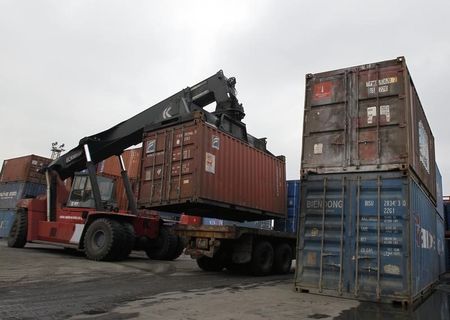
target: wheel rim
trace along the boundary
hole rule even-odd
[[[106,241],[106,237],[105,233],[101,230],[98,230],[93,234],[92,239],[92,244],[95,249],[100,249],[104,247]]]

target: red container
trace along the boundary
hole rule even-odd
[[[24,182],[45,183],[45,175],[39,171],[48,165],[52,161],[51,159],[35,155],[29,155],[21,157],[4,160],[2,169],[0,175],[0,182]]]
[[[256,149],[209,124],[204,121],[200,113],[193,120],[176,126],[145,133],[143,143],[144,148],[138,202],[139,206],[171,212],[183,212],[191,215],[213,217],[230,220],[258,220],[286,216],[285,165],[284,157],[277,157]]]
[[[434,138],[427,120],[415,87],[403,57],[397,59],[315,74],[307,74],[306,84],[301,174],[304,176],[311,172],[321,174],[337,173],[400,170],[413,170],[434,201],[436,200],[436,182]]]
[[[130,179],[137,179],[139,172],[141,156],[142,152],[142,148],[135,148],[133,149],[125,150],[122,155],[127,172]],[[101,174],[105,174],[115,176],[121,176],[121,170],[118,158],[114,156],[102,161],[97,164],[97,173]]]

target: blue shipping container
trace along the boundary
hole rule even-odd
[[[447,231],[450,230],[450,199],[447,198],[449,197],[444,197],[444,203],[443,201],[444,211],[444,216],[445,228]]]
[[[300,180],[288,180],[286,184],[287,186],[287,219],[274,219],[274,230],[279,231],[294,233],[296,233],[297,229],[298,219],[300,210]]]
[[[444,219],[445,218],[444,211],[443,188],[442,181],[442,176],[439,169],[438,165],[436,163],[436,207],[438,212],[442,219]]]
[[[298,239],[297,265],[295,279],[295,286],[298,291],[330,295],[370,301],[412,303],[435,284],[441,271],[440,264],[444,255],[442,234],[437,224],[442,224],[442,220],[437,218],[436,207],[413,177],[399,172],[381,172],[378,173],[311,175],[302,181],[302,193],[300,225]]]
[[[13,224],[15,216],[15,210],[0,210],[0,238],[4,238],[8,237],[9,233],[10,230]]]
[[[17,203],[20,199],[27,198],[33,198],[41,194],[45,194],[46,190],[46,185],[30,182],[4,182],[0,184],[0,209],[11,209],[15,208]]]

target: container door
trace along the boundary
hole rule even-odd
[[[379,301],[384,297],[391,297],[395,299],[396,295],[400,301],[409,295],[408,277],[409,271],[408,260],[409,239],[407,193],[408,187],[406,178],[387,179],[380,176],[368,178],[358,177],[351,182],[351,195],[353,212],[351,225],[354,226],[351,238],[351,261],[348,261],[348,266],[351,270],[351,285],[349,291],[353,296],[375,301]]]
[[[307,78],[305,113],[304,118],[303,146],[302,167],[305,172],[310,170],[315,171],[317,167],[334,168],[339,168],[346,167],[347,163],[346,143],[348,140],[348,122],[349,118],[347,104],[347,74],[343,73],[323,78]]]
[[[297,270],[296,283],[303,287],[316,288],[321,292],[330,290],[339,294],[348,290],[349,285],[346,273],[345,263],[349,258],[345,256],[349,230],[346,226],[347,214],[350,208],[345,200],[347,185],[345,177],[336,179],[324,178],[313,181],[302,182],[302,206],[299,233],[299,251],[297,261]]]
[[[353,90],[354,100],[355,120],[354,136],[352,144],[352,166],[372,166],[377,170],[389,169],[391,165],[406,164],[408,155],[407,142],[406,110],[405,106],[403,78],[405,72],[401,64],[393,66],[381,67],[377,65],[373,68],[365,70],[358,70],[354,73],[352,82],[356,83],[357,90]]]

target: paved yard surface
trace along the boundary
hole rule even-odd
[[[28,244],[25,249],[10,249],[4,241],[0,241],[0,319],[149,319],[328,319],[449,319],[450,287],[444,280],[438,291],[414,312],[407,312],[387,306],[293,292],[293,273],[285,276],[253,277],[225,272],[207,273],[200,271],[193,260],[186,256],[170,262],[151,261],[137,251],[126,261],[115,263],[90,262],[81,255],[74,254],[55,247]]]

